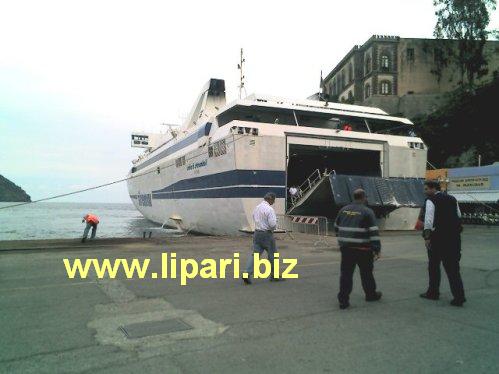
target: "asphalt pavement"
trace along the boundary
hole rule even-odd
[[[382,235],[382,258],[375,264],[375,276],[383,297],[380,302],[365,303],[357,270],[355,277],[350,310],[339,310],[336,298],[339,278],[339,253],[335,239],[296,234],[279,234],[277,244],[282,257],[296,258],[298,278],[276,283],[261,279],[246,287],[228,271],[229,279],[193,279],[181,287],[178,279],[125,279],[122,273],[117,279],[98,279],[93,271],[87,279],[68,279],[62,259],[110,258],[151,259],[149,271],[160,273],[161,252],[176,252],[178,258],[233,258],[234,252],[240,252],[243,266],[250,249],[250,238],[192,236],[180,238],[143,240],[99,240],[83,244],[75,240],[0,242],[0,373],[222,373],[441,373],[499,373],[499,228],[465,228],[463,236],[462,271],[468,302],[461,308],[450,306],[451,295],[444,275],[440,301],[423,300],[418,296],[427,286],[426,253],[420,236],[414,233],[392,233]]]

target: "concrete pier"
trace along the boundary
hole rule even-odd
[[[393,233],[382,237],[382,257],[375,265],[378,286],[384,295],[380,303],[365,303],[357,274],[350,309],[340,312],[336,301],[339,273],[339,254],[335,238],[331,237],[318,241],[316,236],[279,234],[277,243],[281,257],[297,258],[299,279],[280,282],[256,280],[249,287],[231,278],[220,280],[193,279],[185,286],[180,286],[178,279],[125,279],[123,272],[115,279],[98,279],[93,271],[87,279],[68,279],[62,259],[106,258],[152,259],[148,269],[160,272],[161,252],[176,252],[178,258],[232,258],[234,252],[240,252],[243,267],[252,244],[249,236],[236,238],[192,236],[180,238],[96,240],[83,244],[76,240],[0,242],[0,373],[279,373],[327,372],[370,373],[470,372],[490,373],[499,371],[499,228],[465,228],[463,236],[462,270],[468,301],[463,308],[451,307],[448,283],[443,275],[441,301],[429,301],[418,298],[427,286],[426,254],[421,237],[415,233]]]

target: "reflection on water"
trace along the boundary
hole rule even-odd
[[[97,237],[140,237],[144,228],[155,227],[159,226],[146,219],[130,204],[98,203],[52,203],[46,202],[26,205],[14,208],[0,210],[0,240],[46,239],[67,238],[76,238],[81,237],[85,225],[81,222],[83,216],[87,213],[92,213],[98,216],[100,220],[97,232]],[[13,203],[0,203],[0,207],[12,204]]]

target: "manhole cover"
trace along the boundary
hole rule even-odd
[[[120,325],[120,329],[124,334],[127,338],[132,339],[140,338],[148,336],[166,334],[176,332],[184,331],[193,329],[192,327],[183,321],[179,319],[167,319],[169,320],[155,321],[151,321],[121,326]]]
[[[485,281],[487,286],[493,288],[499,287],[499,269],[496,269],[489,271],[486,275]]]

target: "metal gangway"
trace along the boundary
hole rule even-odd
[[[291,196],[291,203],[288,211],[290,210],[300,203],[303,199],[309,195],[310,191],[322,181],[330,175],[327,171],[323,173],[318,169],[314,170],[307,178],[297,189],[296,194]]]

